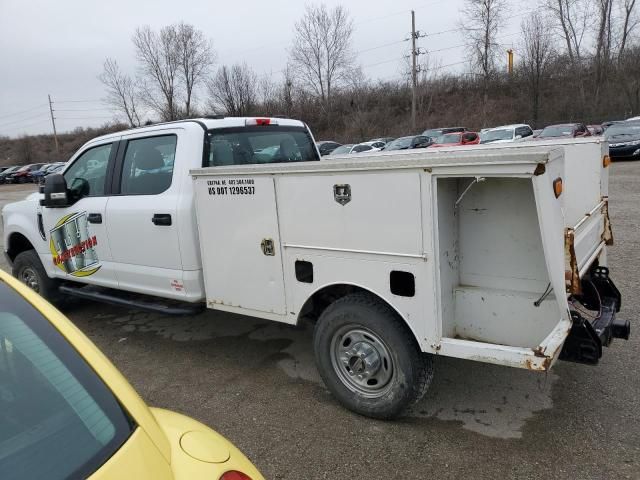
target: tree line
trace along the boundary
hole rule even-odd
[[[294,26],[291,44],[284,52],[288,60],[280,78],[257,74],[248,63],[218,65],[213,42],[203,31],[183,22],[155,29],[141,25],[131,36],[137,62],[134,72],[123,72],[115,58],[106,58],[99,79],[105,86],[106,100],[128,126],[139,126],[149,121],[169,121],[206,114],[245,115],[283,115],[307,121],[317,138],[356,142],[375,136],[396,136],[415,133],[429,127],[460,125],[475,129],[520,121],[539,128],[552,123],[575,121],[593,123],[626,118],[640,113],[640,56],[638,0],[539,0],[538,7],[522,16],[515,51],[515,68],[510,74],[506,68],[506,50],[498,41],[504,35],[510,11],[518,11],[516,0],[465,0],[458,27],[462,37],[468,40],[462,73],[447,72],[447,66],[427,54],[417,79],[417,131],[413,131],[410,120],[411,88],[408,62],[394,80],[377,80],[366,77],[353,49],[354,22],[344,6],[330,8],[322,4],[310,4]]]

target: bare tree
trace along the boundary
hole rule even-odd
[[[207,85],[210,96],[209,105],[214,111],[218,111],[223,110],[227,115],[234,116],[245,116],[251,114],[254,110],[256,106],[258,98],[257,87],[257,76],[253,70],[246,64],[236,64],[230,67],[224,66],[220,67],[212,80]]]
[[[330,114],[332,95],[345,79],[353,63],[353,57],[350,49],[353,30],[353,23],[344,7],[338,6],[329,11],[323,3],[322,5],[307,5],[303,18],[296,22],[294,29],[295,38],[290,53],[291,65],[302,81],[305,87],[309,88],[320,101],[328,120]]]
[[[23,165],[31,163],[33,156],[33,152],[32,137],[25,135],[19,139],[18,158],[18,163]]]
[[[623,56],[629,40],[629,38],[633,31],[637,26],[639,22],[636,9],[636,0],[624,0],[620,8],[622,19],[619,44],[618,53],[619,62]]]
[[[572,63],[579,62],[582,60],[582,46],[584,38],[588,30],[592,20],[592,10],[593,0],[545,0],[544,6],[551,15],[566,45],[568,55]]]
[[[486,82],[495,70],[495,56],[498,45],[496,41],[496,37],[501,24],[504,10],[506,5],[504,0],[465,0],[465,20],[461,23],[470,39],[469,43],[473,45],[474,51],[474,56],[473,60],[474,66]]]
[[[595,0],[596,8],[595,52],[594,56],[595,68],[595,93],[594,98],[596,106],[600,100],[600,94],[603,82],[606,80],[608,70],[611,59],[612,33],[612,18],[613,0]]]
[[[103,65],[103,71],[98,78],[103,83],[107,90],[106,102],[126,117],[128,124],[132,127],[141,126],[139,102],[139,98],[137,94],[134,80],[128,75],[121,71],[115,59],[107,58]]]
[[[185,116],[189,117],[192,113],[192,104],[194,91],[205,78],[214,62],[215,57],[211,41],[205,37],[203,33],[191,25],[183,22],[174,27],[178,44],[180,63],[180,74],[185,89],[184,112]]]
[[[628,46],[622,53],[619,58],[618,75],[619,84],[622,88],[627,99],[628,113],[638,115],[640,112],[640,46]]]
[[[144,87],[145,99],[149,106],[164,120],[169,121],[179,119],[178,101],[178,93],[179,71],[181,65],[180,52],[176,30],[171,26],[164,27],[158,32],[152,31],[148,25],[137,29],[132,39],[144,78]]]
[[[531,16],[522,22],[521,26],[522,36],[522,70],[530,91],[532,116],[531,121],[536,127],[539,119],[541,92],[544,80],[548,73],[553,53],[553,41],[548,24],[542,16],[536,13]]]

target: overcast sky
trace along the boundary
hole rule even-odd
[[[91,0],[0,0],[0,135],[16,135],[52,132],[46,95],[52,96],[58,132],[68,131],[79,126],[98,126],[114,118],[113,112],[100,101],[104,96],[103,86],[97,79],[106,56],[114,57],[124,70],[134,73],[135,63],[131,35],[138,26],[147,24],[156,29],[180,21],[191,23],[212,39],[219,65],[246,61],[258,74],[270,74],[278,81],[287,60],[287,49],[291,43],[294,23],[303,15],[305,2],[296,0],[188,1],[147,0],[98,2]],[[446,71],[466,70],[466,64],[450,65],[465,61],[465,35],[463,31],[441,32],[458,28],[464,0],[403,0],[383,1],[361,0],[324,0],[328,6],[341,4],[347,7],[354,21],[353,48],[366,75],[371,78],[389,79],[401,76],[404,55],[409,53],[409,42],[403,42],[410,30],[410,9],[416,10],[416,28],[429,36],[419,41],[419,46],[432,52],[429,62],[445,66]],[[498,39],[505,49],[517,45],[520,22],[532,7],[510,9]],[[520,0],[510,0],[515,6]]]

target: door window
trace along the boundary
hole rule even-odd
[[[124,195],[152,195],[159,194],[167,190],[171,184],[177,140],[176,134],[137,139],[128,141],[123,163],[121,187],[120,193]]]
[[[83,184],[82,187],[83,196],[103,196],[105,193],[105,181],[108,162],[111,154],[112,145],[111,143],[91,148],[80,155],[63,175],[68,187],[72,189],[77,188],[79,184]]]

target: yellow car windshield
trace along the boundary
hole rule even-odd
[[[134,427],[130,419],[101,380],[76,351],[39,311],[4,283],[0,281],[0,475],[1,479],[45,478],[49,479],[84,478],[92,474],[126,441]]]

